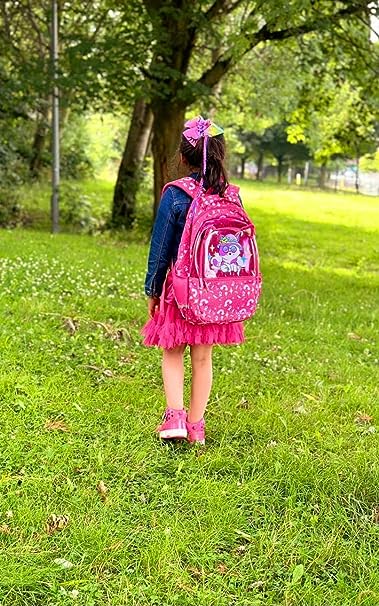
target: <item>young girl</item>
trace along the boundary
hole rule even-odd
[[[162,439],[187,438],[190,443],[205,443],[205,428],[204,415],[212,385],[212,349],[214,344],[238,344],[244,341],[243,326],[241,322],[226,324],[194,324],[184,320],[174,298],[171,269],[176,260],[188,210],[192,201],[188,194],[174,185],[170,185],[163,193],[153,230],[145,286],[145,291],[148,297],[148,311],[150,319],[143,328],[144,344],[148,346],[160,346],[163,350],[162,372],[166,402],[166,408],[162,424],[156,430]],[[225,144],[222,128],[199,117],[186,123],[179,147],[181,162],[189,175],[197,180],[207,192],[223,195],[228,185],[228,177],[224,166]],[[191,395],[188,413],[184,409],[183,393],[184,379],[184,354],[186,346],[190,347],[192,374]]]

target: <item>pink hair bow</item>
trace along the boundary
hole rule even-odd
[[[211,137],[216,136],[223,133],[223,129],[212,122],[208,119],[203,119],[201,115],[195,118],[190,120],[185,123],[186,130],[183,131],[183,135],[194,148],[198,140],[203,137]]]
[[[183,131],[183,135],[193,147],[195,147],[199,139],[203,137],[204,138],[203,153],[203,176],[205,175],[207,162],[206,158],[207,154],[207,143],[208,137],[212,137],[223,133],[224,132],[222,128],[216,125],[208,119],[203,119],[202,116],[197,116],[199,117],[190,120],[185,123],[186,130]],[[202,176],[201,186],[203,182],[203,178]]]

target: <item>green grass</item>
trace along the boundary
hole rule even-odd
[[[60,188],[60,195],[61,217],[60,226],[63,231],[72,231],[71,227],[64,224],[62,217],[68,201],[73,204],[85,201],[89,204],[91,208],[89,212],[94,218],[105,216],[109,213],[112,203],[113,185],[110,181],[89,179],[80,181],[62,181]],[[20,188],[21,202],[26,214],[27,220],[27,225],[37,229],[49,230],[51,222],[50,219],[51,185],[44,182],[37,182],[31,188],[29,184]]]
[[[244,184],[242,197],[257,226],[265,286],[258,314],[246,325],[247,343],[235,348],[214,348],[215,380],[207,418],[208,434],[206,450],[192,450],[186,445],[158,444],[153,432],[164,405],[160,373],[160,351],[142,348],[139,333],[147,315],[143,287],[147,246],[133,238],[122,241],[103,236],[53,235],[34,229],[0,232],[0,369],[0,604],[6,606],[101,605],[124,606],[377,606],[379,602],[379,505],[377,368],[379,355],[376,342],[378,231],[379,207],[373,197],[326,194]],[[49,535],[44,527],[51,513],[70,516],[67,528]],[[109,491],[105,502],[95,487],[103,480]],[[66,571],[53,561],[61,557],[74,565]],[[64,431],[45,427],[55,420]],[[69,318],[75,321],[76,331],[70,330]],[[104,184],[98,198],[108,195]]]

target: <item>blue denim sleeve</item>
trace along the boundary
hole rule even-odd
[[[157,216],[154,225],[151,240],[148,262],[148,267],[145,282],[145,292],[147,296],[158,297],[161,295],[164,281],[166,277],[167,271],[172,261],[173,244],[175,237],[175,219],[174,198],[172,189],[170,186],[162,196],[158,209]]]

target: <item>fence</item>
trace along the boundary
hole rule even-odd
[[[339,190],[356,191],[356,175],[352,170],[344,173],[332,173],[329,178],[328,183],[328,187],[332,188],[337,191]],[[361,172],[359,175],[359,193],[375,196],[379,196],[379,173],[365,173]]]

